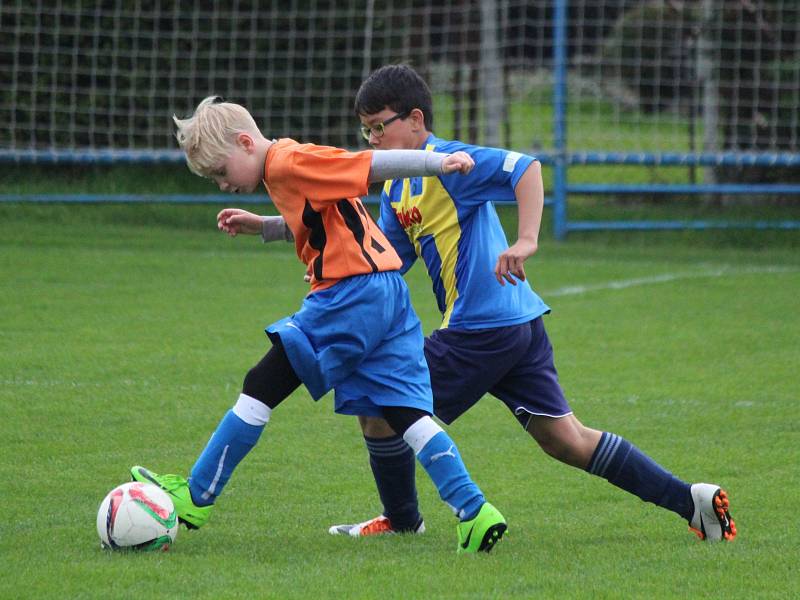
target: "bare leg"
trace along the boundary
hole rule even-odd
[[[527,431],[536,441],[545,453],[562,462],[577,468],[586,469],[599,442],[602,432],[584,426],[573,414],[558,418],[542,416],[532,416],[527,427]]]
[[[693,505],[689,484],[677,478],[634,445],[619,436],[585,427],[573,414],[560,418],[533,416],[528,423],[527,430],[547,454],[562,462],[606,479],[614,485],[642,499],[673,511],[689,521],[692,517]]]

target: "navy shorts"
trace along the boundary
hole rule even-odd
[[[488,392],[503,401],[525,428],[532,415],[563,417],[572,412],[560,386],[553,358],[553,350],[540,317],[523,324],[483,330],[444,329],[437,330],[425,340],[425,355],[430,372],[434,401],[434,414],[449,425]]]

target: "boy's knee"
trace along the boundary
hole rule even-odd
[[[266,387],[266,383],[260,375],[258,366],[255,366],[248,371],[244,378],[242,389],[242,393],[259,400],[263,400]]]
[[[570,446],[556,436],[548,434],[540,434],[533,437],[541,449],[548,455],[562,462],[566,462],[566,458],[570,455]]]
[[[396,433],[384,418],[359,416],[358,419],[364,436],[371,438],[386,438],[395,436]]]
[[[298,387],[301,383],[289,361],[282,344],[277,340],[273,346],[263,358],[252,368],[245,375],[242,388],[243,393],[264,403],[270,408],[274,408]]]
[[[589,448],[587,441],[580,430],[572,427],[554,426],[556,427],[532,427],[528,429],[529,433],[545,453],[555,459],[566,464],[581,468],[588,464],[593,448]]]
[[[408,428],[422,418],[431,414],[420,409],[409,407],[401,407],[393,406],[383,408],[384,418],[393,431],[400,435],[404,435]]]

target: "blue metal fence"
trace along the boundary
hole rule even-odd
[[[568,184],[568,169],[570,165],[600,165],[605,164],[675,166],[800,166],[800,155],[768,153],[667,153],[569,152],[566,125],[566,116],[568,108],[567,81],[567,48],[568,0],[555,0],[554,21],[554,152],[551,159],[554,166],[553,193],[553,217],[555,238],[564,240],[569,232],[607,230],[698,229],[721,228],[800,229],[800,220],[744,222],[695,220],[678,221],[570,221],[568,213],[568,198],[570,194],[777,194],[800,196],[800,184],[720,184],[680,185]]]
[[[738,228],[743,227],[792,229],[800,228],[799,220],[745,222],[709,221],[570,221],[568,206],[570,195],[673,194],[690,195],[723,194],[728,195],[757,194],[762,195],[777,194],[800,197],[800,184],[687,184],[671,185],[589,184],[569,184],[569,167],[583,165],[718,166],[765,167],[800,167],[800,154],[782,153],[686,153],[664,152],[659,153],[587,152],[570,150],[567,127],[568,99],[568,0],[553,0],[553,105],[553,150],[537,154],[537,158],[552,168],[554,172],[552,194],[544,203],[553,209],[554,234],[557,239],[565,239],[570,232],[602,230]],[[59,149],[43,150],[14,150],[0,149],[0,164],[26,164],[61,165],[96,164],[100,165],[129,164],[184,163],[184,157],[180,150],[90,150],[80,151]],[[85,203],[118,202],[222,203],[230,199],[226,195],[138,194],[98,195],[92,194],[40,195],[28,194],[0,194],[0,202],[80,202]],[[263,196],[238,196],[237,202],[252,204],[263,202]],[[367,202],[375,202],[378,198],[368,197]]]

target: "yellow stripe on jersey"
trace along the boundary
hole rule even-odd
[[[455,269],[458,258],[458,243],[461,233],[455,204],[437,176],[422,178],[422,194],[411,196],[411,179],[404,179],[400,201],[390,203],[397,214],[406,215],[406,222],[400,221],[410,241],[414,244],[417,255],[422,256],[419,238],[423,236],[433,236],[441,264],[441,278],[445,294],[445,310],[441,327],[447,328],[458,294]],[[430,145],[425,149],[430,150],[434,147]]]

